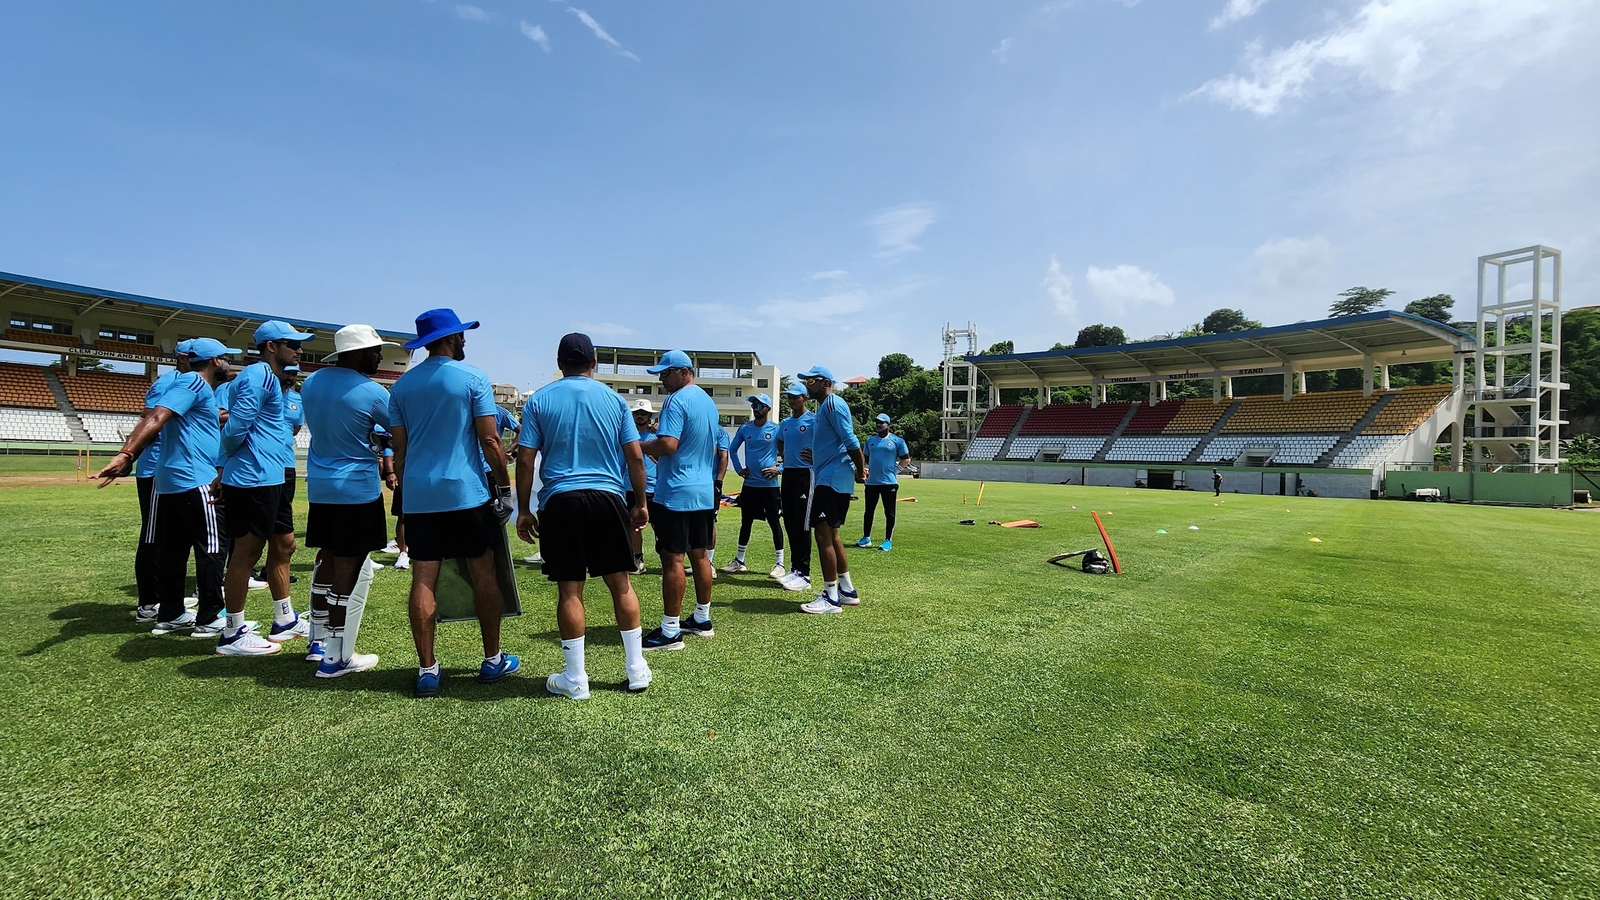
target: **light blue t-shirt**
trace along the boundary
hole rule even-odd
[[[171,410],[173,415],[161,429],[162,455],[161,464],[155,475],[155,489],[158,494],[182,493],[212,483],[217,477],[216,461],[220,453],[220,432],[213,388],[197,373],[178,373],[156,405]]]
[[[649,456],[643,456],[646,479],[646,492],[651,493],[655,492],[657,473],[657,465],[654,459]],[[654,429],[648,429],[639,432],[641,444],[656,437],[657,433]]]
[[[301,392],[291,389],[285,391],[286,407],[285,418],[293,435],[293,430],[304,426],[306,419],[303,404],[303,398]]]
[[[899,435],[891,434],[884,438],[874,434],[865,442],[869,475],[866,483],[870,485],[898,485],[897,471],[900,457],[909,456],[908,446]]]
[[[802,450],[812,448],[816,415],[813,411],[808,411],[798,417],[790,416],[779,423],[779,437],[783,444],[783,465],[786,470],[791,468],[808,470],[813,467],[802,458]]]
[[[765,468],[777,466],[777,443],[779,436],[779,426],[775,423],[750,421],[741,425],[732,440],[729,452],[733,459],[733,464],[742,477],[745,486],[758,488],[777,487],[778,476],[769,477],[762,474]],[[742,466],[737,454],[741,446],[744,450]]]
[[[489,503],[490,497],[475,422],[480,417],[494,417],[495,406],[490,382],[483,372],[464,363],[441,356],[431,356],[402,374],[390,392],[391,429],[406,429],[403,479],[404,509],[407,514],[441,512],[472,508]]]
[[[149,443],[141,453],[136,464],[136,478],[153,478],[160,468],[161,448],[159,432],[157,438]],[[172,384],[180,373],[174,369],[157,378],[146,391],[144,403],[146,410],[155,408],[163,394]]]
[[[836,394],[830,394],[821,404],[816,414],[813,444],[813,467],[816,473],[814,484],[821,486],[827,486],[841,494],[854,494],[855,470],[847,451],[861,446],[854,432],[851,413],[847,403]]]
[[[678,451],[659,459],[654,501],[673,511],[715,510],[714,489],[715,468],[720,440],[726,439],[726,433],[718,423],[718,412],[714,402],[699,385],[691,384],[670,395],[663,405],[658,428],[658,436],[675,438],[679,441]]]
[[[372,447],[372,433],[389,425],[389,394],[381,385],[356,370],[341,367],[317,370],[305,380],[302,391],[304,419],[312,434],[307,466],[307,498],[312,503],[343,504],[368,503],[382,496],[377,455]]]
[[[639,442],[639,434],[624,400],[611,388],[587,376],[569,376],[543,387],[525,401],[518,445],[539,451],[539,475],[542,485],[537,499],[541,511],[552,496],[576,490],[599,490],[623,495],[630,488],[623,448]]]
[[[258,362],[245,368],[234,381],[228,408],[230,418],[222,430],[222,449],[225,456],[222,484],[234,487],[255,487],[285,484],[285,470],[295,466],[292,429],[287,421],[287,401],[279,377],[266,362]]]
[[[215,390],[215,395],[216,405],[219,411],[229,409],[229,403],[231,399],[233,391],[237,383],[237,377],[234,378],[218,386]]]

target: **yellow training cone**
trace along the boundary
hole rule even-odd
[[[1312,537],[1308,540],[1311,542],[1315,542],[1319,543],[1322,542],[1320,538],[1316,537]]]

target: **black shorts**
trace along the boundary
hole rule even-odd
[[[361,557],[385,547],[388,539],[386,515],[381,497],[366,503],[341,504],[312,502],[309,506],[305,542],[308,547],[323,549],[333,557]]]
[[[137,492],[141,515],[141,523],[140,544],[154,546],[156,542],[156,533],[154,512],[156,503],[153,477],[136,478]]]
[[[542,570],[549,582],[582,581],[587,577],[600,578],[621,572],[631,572],[634,567],[631,539],[631,522],[621,496],[613,492],[600,490],[576,490],[558,493],[550,497],[538,515],[541,554],[544,560]]]
[[[406,515],[406,539],[409,556],[418,561],[440,561],[448,559],[472,559],[480,557],[499,541],[504,539],[504,529],[489,504],[464,509],[430,513],[414,513]]]
[[[226,535],[232,541],[251,534],[264,539],[283,534],[292,534],[294,530],[292,511],[293,492],[285,484],[254,487],[237,487],[224,484],[222,488],[225,508]]]
[[[391,510],[392,515],[399,517],[403,515],[401,496],[401,488],[398,484],[393,491]]]
[[[809,521],[813,526],[824,522],[836,529],[842,526],[846,520],[853,494],[841,493],[826,485],[815,485],[811,493]]]
[[[285,471],[285,480],[284,485],[291,505],[295,498],[297,490],[297,470],[293,468],[287,468]]]
[[[710,548],[715,529],[715,510],[673,511],[659,503],[651,502],[649,509],[651,524],[656,536],[656,548],[658,553],[684,554],[692,550]]]
[[[630,509],[634,503],[634,492],[628,489],[623,496],[623,501],[626,507]],[[647,509],[653,503],[654,491],[647,491],[646,496],[646,503]]]
[[[780,516],[782,508],[780,489],[776,487],[746,487],[741,490],[738,499],[738,504],[745,518],[765,520]]]

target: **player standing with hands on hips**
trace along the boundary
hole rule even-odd
[[[721,570],[726,573],[741,573],[747,571],[745,558],[754,522],[765,520],[771,529],[776,561],[768,577],[777,580],[784,577],[784,536],[781,518],[781,499],[779,485],[782,469],[778,461],[779,425],[768,420],[773,405],[767,393],[749,397],[754,418],[742,424],[732,440],[728,454],[744,483],[737,501],[741,512],[741,524],[735,560]],[[743,452],[742,465],[738,454],[742,448]]]
[[[855,436],[851,413],[847,403],[833,392],[834,379],[830,370],[822,366],[816,366],[796,376],[806,385],[809,396],[819,404],[816,414],[813,443],[809,451],[802,451],[802,459],[812,465],[814,474],[809,520],[815,534],[819,561],[824,579],[824,592],[814,600],[800,607],[800,611],[809,614],[830,614],[842,612],[842,606],[859,605],[860,597],[851,580],[840,531],[846,519],[856,483],[866,482],[869,473],[859,439]]]
[[[854,546],[866,549],[872,545],[871,534],[875,511],[881,499],[884,505],[886,533],[880,550],[890,551],[896,522],[898,483],[897,468],[910,458],[908,446],[901,437],[890,433],[891,418],[886,414],[880,412],[875,421],[876,434],[866,441],[866,455],[871,473],[865,484],[866,506],[863,519],[863,536]]]

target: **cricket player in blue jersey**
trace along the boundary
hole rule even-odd
[[[803,384],[796,382],[785,389],[784,394],[790,413],[779,423],[778,454],[782,468],[781,485],[781,511],[788,539],[790,570],[778,583],[786,590],[800,592],[811,590],[811,535],[808,517],[810,508],[809,500],[812,487],[812,467],[801,455],[811,447],[815,418],[815,414],[807,409],[807,391]]]
[[[746,555],[754,523],[763,520],[769,524],[775,549],[776,562],[768,577],[776,581],[784,576],[784,542],[779,484],[782,468],[778,459],[779,426],[769,420],[772,404],[770,397],[765,393],[749,397],[753,418],[741,425],[732,439],[729,454],[743,483],[738,499],[741,516],[741,524],[735,560],[721,570],[729,574],[747,572]]]
[[[654,415],[655,411],[654,404],[647,398],[637,398],[630,403],[630,411],[642,444],[654,438],[656,434]],[[642,551],[643,530],[639,529],[631,531],[631,544],[634,557],[633,575],[645,575],[647,570]],[[642,456],[646,477],[645,499],[647,508],[653,498],[656,482],[656,462],[651,456]],[[625,501],[631,509],[634,499],[631,487],[625,497]]]
[[[824,579],[824,590],[815,600],[801,606],[801,612],[813,614],[840,613],[842,606],[859,605],[860,597],[851,580],[840,531],[846,519],[856,483],[866,482],[869,472],[847,403],[833,391],[835,380],[830,370],[822,366],[816,366],[796,376],[806,385],[810,398],[818,402],[812,447],[801,454],[812,466],[814,472],[809,521],[815,535],[820,565]]]
[[[870,476],[865,487],[866,506],[863,518],[863,537],[855,543],[857,547],[866,548],[872,545],[871,534],[875,510],[881,500],[884,506],[886,526],[885,538],[879,549],[890,552],[895,527],[898,497],[898,468],[910,458],[908,446],[900,436],[891,433],[891,417],[881,412],[875,419],[875,434],[868,438],[865,447]]]
[[[158,430],[156,438],[140,452],[135,473],[141,519],[140,536],[135,559],[135,579],[138,596],[135,618],[136,623],[151,623],[156,622],[159,604],[158,595],[156,533],[154,526],[154,512],[155,500],[154,477],[159,468],[161,448]],[[185,340],[178,343],[175,349],[175,368],[156,379],[147,390],[141,421],[153,415],[160,397],[178,376],[189,371],[188,349],[192,341]]]

